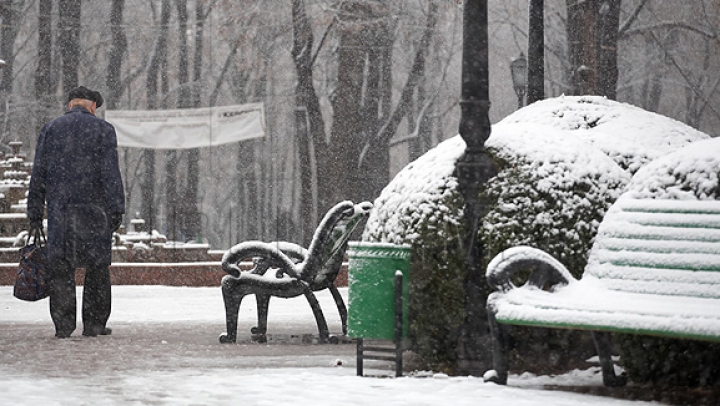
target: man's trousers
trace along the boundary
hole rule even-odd
[[[60,337],[67,337],[75,330],[77,309],[76,300],[75,268],[65,261],[61,260],[53,266],[50,287],[50,313],[56,329],[56,335]],[[83,292],[82,309],[83,332],[98,332],[105,328],[111,309],[111,287],[108,265],[86,266]]]

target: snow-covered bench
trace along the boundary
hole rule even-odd
[[[679,338],[720,341],[720,201],[642,200],[622,196],[609,210],[601,223],[582,280],[575,280],[563,265],[545,252],[529,247],[515,247],[502,252],[493,259],[487,269],[487,281],[497,290],[488,298],[488,312],[494,343],[493,348],[494,370],[486,372],[486,379],[503,384],[507,381],[508,359],[503,324],[592,330],[602,367],[604,384],[610,386],[625,385],[625,377],[616,377],[610,355],[609,332],[655,335]],[[527,283],[521,287],[515,287],[511,281],[514,274],[521,270],[533,270]]]
[[[337,204],[326,213],[315,232],[308,249],[290,242],[278,242],[246,241],[231,247],[222,257],[222,267],[228,274],[222,278],[222,293],[225,306],[227,332],[218,337],[221,343],[234,343],[237,339],[238,317],[240,306],[244,297],[252,294],[256,295],[258,325],[251,329],[254,338],[262,342],[266,341],[267,322],[270,297],[290,298],[305,295],[316,319],[320,342],[336,341],[338,337],[330,337],[328,326],[320,305],[313,292],[328,289],[334,298],[341,319],[343,334],[347,331],[347,310],[341,295],[334,283],[340,271],[349,240],[354,230],[368,217],[372,204],[368,202],[354,204],[350,201],[344,201]],[[242,271],[241,263],[249,259],[253,260],[254,267],[248,271]]]

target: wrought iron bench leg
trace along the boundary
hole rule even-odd
[[[244,296],[245,295],[237,291],[237,287],[232,286],[226,281],[222,281],[222,291],[225,308],[226,318],[226,326],[227,332],[223,334],[218,338],[221,343],[232,343],[236,342],[238,321],[238,315],[241,302]]]
[[[269,307],[270,295],[256,294],[257,312],[257,326],[251,328],[251,332],[254,336],[253,339],[262,342],[266,342],[267,322]]]
[[[348,314],[347,309],[342,297],[339,292],[336,286],[332,285],[328,287],[335,301],[341,319],[342,327],[342,332],[345,336],[347,333],[347,318]]]
[[[485,381],[492,382],[503,385],[507,383],[509,363],[508,358],[508,337],[506,327],[498,323],[496,319],[494,310],[488,305],[487,310],[489,325],[491,331],[492,341],[493,367],[495,371],[488,371],[484,377]]]
[[[326,320],[315,295],[310,289],[306,287],[304,291],[305,296],[309,303],[315,317],[318,328],[320,339],[319,337],[320,343],[327,343],[329,338],[329,329]]]
[[[594,342],[597,350],[601,365],[604,385],[609,387],[626,386],[627,381],[625,376],[616,376],[614,369],[614,365],[611,358],[611,343],[609,333],[594,331],[592,333]]]

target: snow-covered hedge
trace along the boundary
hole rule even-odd
[[[673,119],[624,103],[620,103],[598,96],[563,96],[536,102],[506,117],[498,124],[515,123],[531,123],[548,125],[570,132],[574,136],[584,140],[605,153],[624,169],[633,174],[646,163],[697,140],[709,138],[708,135]]]
[[[479,233],[486,246],[484,261],[505,248],[522,243],[546,250],[564,263],[578,276],[584,267],[586,256],[600,220],[609,206],[619,195],[634,173],[651,160],[708,136],[674,120],[625,104],[598,97],[560,97],[539,102],[520,110],[493,126],[491,135],[486,144],[498,167],[498,175],[489,181],[480,197],[490,208]],[[414,247],[411,271],[411,328],[421,354],[435,367],[453,368],[464,306],[462,282],[465,276],[464,261],[468,251],[462,247],[466,224],[463,217],[463,200],[458,190],[454,164],[464,151],[464,141],[458,135],[444,142],[403,169],[390,183],[376,200],[363,234],[363,240],[410,244]]]
[[[508,124],[501,123],[493,127],[493,134],[486,144],[492,155],[504,162],[502,170],[489,183],[485,192],[494,205],[485,217],[481,231],[488,259],[508,248],[519,245],[530,245],[544,250],[562,262],[579,278],[586,263],[586,255],[599,224],[607,209],[618,196],[631,177],[612,160],[580,138],[568,136],[568,132],[544,125]]]
[[[637,172],[628,186],[628,190],[637,198],[656,198],[686,200],[720,200],[720,138],[713,138],[693,143],[653,161]]]
[[[413,252],[411,258],[410,329],[414,336],[419,351],[432,367],[439,370],[451,370],[455,361],[455,352],[460,326],[463,320],[463,262],[465,257],[461,254],[465,230],[462,218],[462,209],[464,202],[457,189],[457,179],[454,175],[455,162],[464,151],[465,144],[459,136],[442,143],[401,170],[376,200],[365,228],[363,240],[413,245]]]

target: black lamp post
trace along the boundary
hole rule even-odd
[[[527,94],[526,103],[529,105],[545,98],[544,91],[544,0],[530,0],[529,10],[528,49],[527,86]]]
[[[513,87],[518,99],[518,108],[522,108],[524,105],[524,98],[527,87],[527,78],[528,80],[527,71],[528,63],[522,51],[517,59],[512,60],[510,67]]]
[[[458,355],[458,368],[460,373],[476,376],[480,376],[490,367],[487,318],[485,310],[487,286],[481,264],[483,253],[482,244],[477,241],[479,222],[487,210],[479,199],[480,186],[488,181],[496,173],[490,157],[485,148],[484,143],[489,138],[491,129],[489,117],[488,19],[487,0],[465,0],[463,12],[463,36],[462,81],[460,104],[461,112],[459,132],[466,144],[466,149],[456,165],[459,189],[465,200],[465,209],[464,213],[468,226],[468,234],[465,241],[467,250],[466,265],[467,274],[464,281],[465,305],[465,318],[459,342]]]

